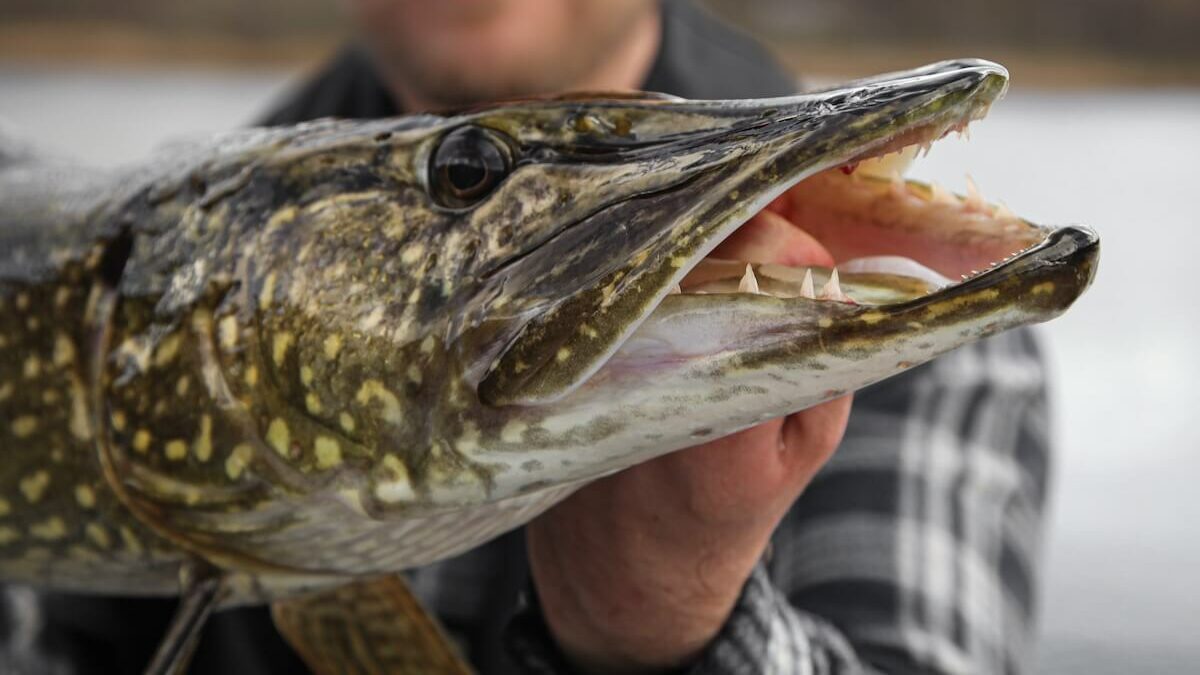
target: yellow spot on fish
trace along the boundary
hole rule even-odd
[[[0,546],[9,544],[20,539],[21,536],[17,530],[8,526],[0,526]]]
[[[76,439],[86,441],[92,438],[91,420],[88,411],[85,391],[82,384],[77,377],[72,374],[70,383],[71,405],[71,415],[69,423],[69,430]]]
[[[19,488],[29,503],[36,503],[40,501],[50,483],[50,475],[48,471],[44,470],[39,470],[21,479],[19,483]]]
[[[269,425],[266,438],[268,442],[280,455],[287,456],[290,450],[290,431],[285,421],[279,418],[274,418]]]
[[[556,353],[556,360],[561,363],[566,361],[571,355],[571,350],[565,347],[560,347]]]
[[[342,346],[342,341],[340,335],[335,334],[331,334],[324,340],[323,347],[325,357],[329,360],[333,360],[337,358]]]
[[[123,431],[127,425],[127,418],[124,412],[119,410],[116,410],[111,413],[110,419],[113,429],[117,431]]]
[[[401,261],[406,265],[414,265],[425,253],[423,245],[418,244],[414,244],[405,248],[401,256]]]
[[[310,387],[314,379],[314,373],[311,367],[305,365],[300,368],[300,377],[302,385],[306,387]]]
[[[75,544],[68,547],[68,556],[74,559],[92,562],[100,560],[100,556],[90,549],[82,545]]]
[[[26,379],[34,379],[41,373],[41,360],[35,355],[30,355],[25,360],[23,364],[23,374]]]
[[[27,415],[18,417],[12,422],[12,434],[18,438],[25,438],[33,434],[36,430],[38,426],[38,418]]]
[[[200,425],[200,433],[194,441],[192,447],[193,452],[195,456],[199,461],[204,462],[208,461],[212,455],[212,419],[210,415],[205,414],[201,416]]]
[[[821,317],[818,321],[818,325],[822,328],[830,328],[833,324],[833,320],[828,317]]]
[[[881,322],[887,318],[884,313],[877,311],[870,311],[863,314],[859,317],[861,320],[869,325],[872,325]]]
[[[61,400],[61,395],[59,391],[52,388],[45,389],[42,394],[42,400],[45,405],[57,405]]]
[[[607,307],[614,301],[616,285],[615,283],[611,283],[601,288],[602,301],[601,306],[603,307]]]
[[[327,469],[342,464],[342,456],[340,446],[338,442],[331,438],[323,436],[316,437],[314,449],[318,468],[323,469]]]
[[[275,335],[273,342],[273,359],[276,366],[282,366],[286,357],[288,351],[294,339],[290,332],[283,332]]]
[[[455,449],[461,453],[469,453],[478,449],[479,430],[472,423],[465,422],[461,434],[455,445]]]
[[[150,360],[149,349],[147,345],[140,341],[130,338],[126,338],[117,349],[118,354],[124,358],[128,359],[136,365],[139,371],[145,372],[149,366]]]
[[[252,387],[256,386],[258,379],[258,370],[256,366],[252,365],[245,370],[244,379],[247,385]]]
[[[336,490],[336,497],[357,514],[364,516],[368,515],[362,503],[362,494],[358,489],[350,488]]]
[[[183,439],[174,439],[167,442],[164,447],[165,454],[168,459],[174,461],[180,461],[187,457],[188,449],[188,445]]]
[[[91,486],[84,484],[80,484],[75,487],[75,497],[78,504],[83,508],[90,509],[94,507],[96,502],[95,492]]]
[[[10,398],[14,390],[13,384],[7,382],[0,386],[0,402],[4,402]]]
[[[22,292],[17,294],[16,299],[16,306],[18,310],[24,311],[28,309],[30,300],[28,293]]]
[[[436,342],[432,335],[427,335],[422,342],[420,347],[420,351],[425,354],[429,354],[433,352]]]
[[[379,326],[384,316],[384,308],[381,306],[377,306],[365,317],[359,321],[359,329],[365,332],[369,332]]]
[[[40,321],[38,317],[29,317],[26,321],[27,329],[31,332],[35,332],[39,330],[40,326]]]
[[[150,432],[144,429],[140,429],[135,432],[132,442],[132,446],[136,452],[143,453],[143,454],[149,450],[152,439]]]
[[[316,415],[320,414],[322,411],[322,405],[320,399],[317,394],[310,392],[305,396],[305,405],[309,413]]]
[[[155,367],[162,368],[170,364],[178,354],[181,341],[179,334],[171,334],[162,340],[158,345],[154,355],[153,364]]]
[[[908,321],[907,326],[912,329],[919,330],[925,328],[921,322],[913,321]]]
[[[529,365],[523,361],[519,360],[514,364],[514,372],[519,373],[523,372],[529,368]]]
[[[687,263],[687,258],[683,256],[673,256],[670,261],[671,266],[674,268],[680,268],[684,267]]]
[[[580,327],[580,333],[587,337],[594,339],[599,337],[599,332],[588,324],[582,324]]]
[[[354,418],[349,413],[343,412],[339,414],[339,424],[346,432],[354,432],[356,425]]]
[[[421,370],[417,365],[413,364],[407,368],[407,376],[410,381],[415,384],[421,384],[423,378]]]
[[[112,543],[110,535],[103,525],[92,521],[85,526],[85,534],[98,548],[107,549],[111,547]]]
[[[230,315],[221,319],[218,325],[218,336],[221,347],[227,351],[232,351],[237,347],[239,331],[236,316]]]
[[[118,529],[126,549],[136,555],[142,553],[143,549],[143,545],[133,532],[126,526],[122,526]]]
[[[411,484],[407,468],[399,458],[389,453],[382,459],[382,466],[389,475],[375,485],[374,491],[376,498],[386,503],[396,503],[414,500],[416,496]]]
[[[53,357],[53,362],[55,366],[61,368],[73,362],[75,358],[75,348],[73,342],[65,335],[60,333],[56,336]]]
[[[273,301],[276,278],[276,274],[272,271],[265,279],[259,295],[259,305],[261,309],[268,309]]]
[[[524,433],[528,427],[526,423],[520,420],[512,419],[502,428],[500,436],[502,441],[508,443],[518,443],[522,441]]]
[[[1051,294],[1054,289],[1054,283],[1049,281],[1042,282],[1032,287],[1030,291],[1033,295]]]
[[[70,290],[65,287],[60,287],[55,294],[54,303],[56,307],[60,309],[64,307],[70,298]]]
[[[175,390],[177,396],[182,397],[186,395],[190,387],[190,377],[187,375],[183,375],[177,380]]]
[[[30,534],[36,538],[48,541],[55,541],[63,538],[66,534],[66,527],[62,518],[58,516],[53,516],[43,521],[30,526]]]
[[[364,382],[355,396],[358,403],[365,406],[373,400],[378,401],[383,409],[383,418],[386,422],[399,425],[402,421],[401,406],[398,398],[380,382],[372,379]]]
[[[9,515],[11,512],[11,506],[7,499],[0,497],[0,517]]]
[[[253,448],[248,444],[243,443],[235,446],[230,455],[226,460],[225,465],[226,473],[230,478],[235,480],[239,478],[250,463],[253,456]]]

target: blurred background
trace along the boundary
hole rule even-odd
[[[953,3],[910,0],[708,0],[709,6],[760,37],[809,84],[897,69],[948,57],[979,56],[1003,62],[1014,76],[1009,97],[972,129],[972,141],[945,140],[912,171],[962,192],[967,167],[988,197],[1000,197],[1012,210],[1038,222],[1084,222],[1101,231],[1105,249],[1097,284],[1066,317],[1039,329],[1051,363],[1057,463],[1042,610],[1043,631],[1037,673],[1200,673],[1200,440],[1200,348],[1200,310],[1194,260],[1200,247],[1197,154],[1200,149],[1200,2],[1193,0],[959,0]],[[97,164],[117,164],[143,157],[162,140],[246,125],[300,76],[330,55],[348,33],[334,0],[0,0],[0,122],[51,150]]]

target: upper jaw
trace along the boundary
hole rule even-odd
[[[701,129],[690,132],[704,137],[701,146],[688,142],[686,133],[657,148],[641,148],[638,153],[656,162],[672,148],[703,149],[702,158],[688,164],[693,170],[676,184],[655,195],[641,195],[640,208],[619,224],[620,244],[604,251],[595,268],[585,270],[592,282],[529,320],[483,376],[478,388],[481,400],[488,405],[541,404],[562,398],[595,373],[697,263],[734,230],[794,184],[817,172],[909,144],[931,141],[981,115],[1006,90],[1007,74],[1001,67],[983,62],[951,62],[861,84],[793,97],[753,101],[654,103],[664,129],[677,112],[693,127],[696,115],[711,114],[723,130]],[[571,228],[578,240],[587,229],[600,241],[610,240],[616,223],[603,212]]]

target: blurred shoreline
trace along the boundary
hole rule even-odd
[[[137,68],[259,69],[265,68],[301,71],[313,68],[331,55],[349,35],[341,25],[330,31],[281,35],[261,35],[244,32],[184,31],[173,28],[153,29],[131,23],[83,20],[69,21],[19,20],[0,23],[0,63],[25,66],[109,66]],[[1076,50],[1059,51],[1012,45],[979,45],[970,47],[926,41],[919,44],[817,41],[773,41],[770,46],[783,63],[803,77],[810,85],[914,66],[942,59],[970,56],[987,58],[1005,64],[1021,87],[1061,89],[1200,87],[1200,63],[1193,60],[1120,56]]]

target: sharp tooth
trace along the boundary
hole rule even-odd
[[[745,273],[739,283],[738,292],[743,293],[760,294],[759,285],[751,265],[747,263]]]
[[[898,171],[894,171],[890,174],[891,180],[890,186],[893,193],[898,196],[902,196],[907,193],[907,186],[900,172]]]
[[[927,156],[931,151],[932,146],[932,142],[928,142],[921,143],[921,148],[923,155],[921,156]]]
[[[680,284],[675,284],[673,288],[669,290],[668,295],[674,295],[682,293]]]
[[[801,297],[808,299],[816,299],[811,268],[806,270],[801,286],[800,293]]]
[[[935,182],[930,182],[931,196],[931,201],[938,203],[953,204],[957,205],[959,202],[954,195],[944,188],[939,184]]]
[[[968,143],[971,139],[970,130],[969,124],[964,124],[961,130],[961,135]]]
[[[846,299],[840,287],[838,272],[836,268],[834,268],[828,281],[823,287],[819,298],[823,300],[829,300],[842,301]]]
[[[967,184],[967,195],[964,202],[968,209],[975,210],[985,210],[987,205],[977,185],[969,174],[966,178]]]
[[[999,203],[995,208],[993,214],[994,217],[1007,220],[1016,218],[1015,214],[1005,205],[1003,203]]]

